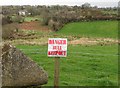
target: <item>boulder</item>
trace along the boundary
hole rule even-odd
[[[41,85],[46,84],[48,80],[48,76],[44,69],[43,68],[37,65],[33,60],[28,57],[18,49],[8,44],[4,44],[2,48],[2,57],[1,59],[3,60],[0,60],[2,64],[2,86],[3,88],[7,86],[11,87],[15,87],[13,88],[20,86],[20,87],[23,86],[28,86]]]

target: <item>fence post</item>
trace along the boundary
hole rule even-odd
[[[60,62],[59,61],[60,57],[55,57],[55,64],[54,77],[54,88],[59,88],[59,72],[60,66],[59,68]]]

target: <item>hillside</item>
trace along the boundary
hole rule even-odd
[[[64,26],[61,30],[57,32],[58,34],[73,35],[78,35],[86,37],[102,37],[117,38],[118,36],[118,22],[116,21],[94,21],[92,22],[79,22],[69,23]]]

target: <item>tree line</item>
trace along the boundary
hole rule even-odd
[[[63,6],[57,5],[48,6],[42,5],[43,6],[39,5],[31,6],[30,5],[18,6],[3,6],[2,9],[3,21],[3,25],[9,23],[16,22],[20,23],[24,21],[24,16],[22,16],[17,13],[22,10],[22,11],[26,10],[28,12],[26,13],[30,13],[31,14],[26,14],[25,16],[29,16],[33,17],[34,16],[38,16],[43,19],[42,21],[43,25],[47,25],[51,27],[52,30],[57,31],[62,27],[64,26],[64,24],[71,22],[87,21],[102,20],[119,20],[118,7],[111,7],[103,8],[99,8],[96,6],[92,6],[88,3],[84,3],[83,5],[79,6],[73,6],[61,5]]]

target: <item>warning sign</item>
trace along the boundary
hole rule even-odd
[[[65,38],[49,38],[48,41],[48,57],[66,57],[67,55],[67,39]]]

